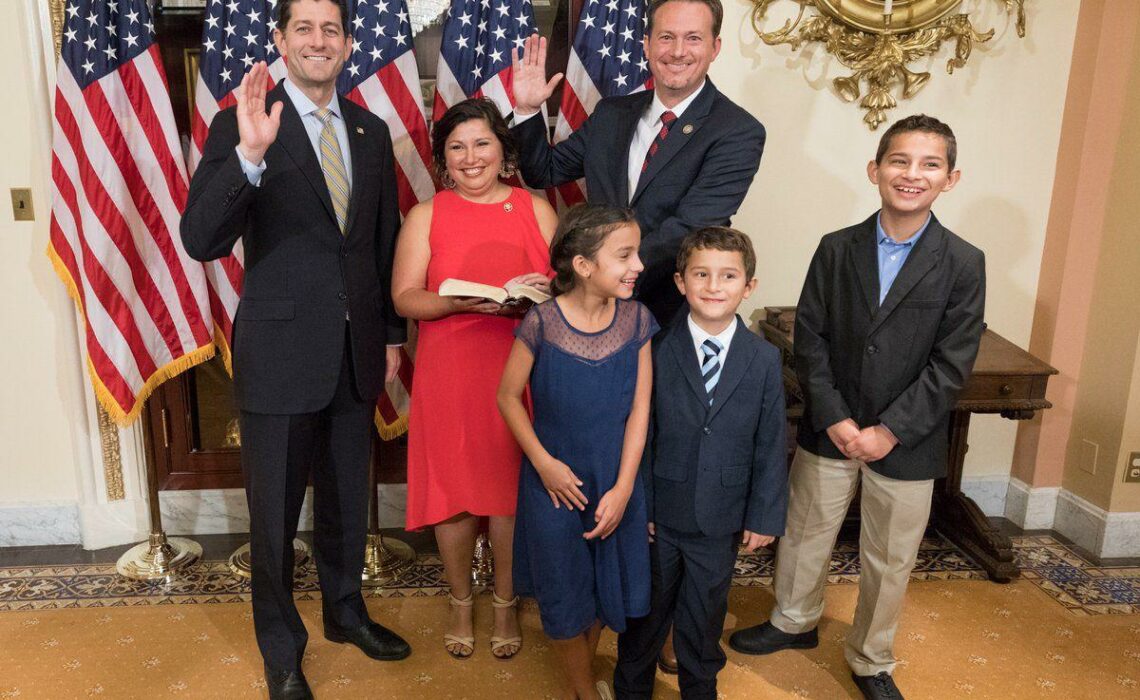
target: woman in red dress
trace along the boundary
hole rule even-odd
[[[519,152],[499,111],[490,100],[472,99],[453,105],[433,127],[432,148],[437,176],[446,189],[410,210],[400,233],[393,271],[393,299],[400,315],[420,322],[409,424],[406,528],[410,531],[433,525],[450,591],[451,618],[444,645],[455,658],[469,657],[474,649],[471,564],[480,515],[489,517],[489,535],[496,560],[493,603],[495,618],[491,649],[496,658],[510,658],[522,648],[511,562],[521,452],[497,409],[496,392],[523,308],[472,298],[441,297],[437,292],[441,281],[451,278],[499,286],[518,281],[549,292],[549,243],[557,223],[556,213],[544,199],[500,181],[513,175]]]

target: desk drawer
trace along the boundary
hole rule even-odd
[[[1045,386],[1044,378],[1030,375],[1019,376],[983,375],[973,375],[959,397],[959,401],[983,401],[1006,400],[1017,401],[1043,398]]]

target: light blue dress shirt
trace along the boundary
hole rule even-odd
[[[316,113],[319,108],[298,88],[287,77],[284,81],[284,90],[301,117],[303,125],[319,161],[320,161],[320,136],[323,129],[323,123]],[[327,107],[334,113],[333,124],[351,189],[352,181],[351,153],[349,147],[347,127],[342,114],[338,96],[334,93]],[[261,177],[266,169],[266,162],[257,165],[250,163],[235,146],[243,172],[252,185],[259,186]]]
[[[887,236],[881,224],[881,212],[876,218],[876,225],[879,281],[880,287],[879,302],[881,306],[911,251],[928,226],[931,218],[929,214],[923,226],[910,238],[904,242],[897,242]]]

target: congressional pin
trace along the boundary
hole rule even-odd
[[[695,127],[691,124],[687,124],[683,127],[682,132],[687,135],[692,133]]]
[[[509,213],[513,210],[513,206],[511,202],[504,202],[503,207],[504,211]]]
[[[357,128],[356,126],[356,131],[357,133],[362,135],[364,134],[364,130],[363,128],[358,126]]]

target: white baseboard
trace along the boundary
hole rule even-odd
[[[1068,491],[1062,491],[1058,499],[1054,530],[1097,557],[1107,558],[1140,556],[1140,512],[1109,512]]]
[[[205,489],[201,490],[165,491],[159,493],[162,509],[163,526],[167,533],[173,535],[249,533],[249,516],[244,489]],[[380,528],[404,527],[405,520],[406,484],[379,484],[378,488]],[[299,521],[299,529],[303,531],[313,530],[312,491],[310,486],[306,491]]]
[[[1026,530],[1053,529],[1060,487],[1033,488],[1016,478],[1010,476],[1004,510],[1004,516],[1016,525]]]
[[[87,549],[96,549],[143,541],[148,534],[149,520],[145,502],[127,500],[86,507],[74,502],[53,502],[0,504],[0,547],[81,544]],[[211,489],[159,492],[163,527],[167,534],[187,536],[213,534],[248,533],[249,518],[244,489]],[[378,488],[380,524],[381,528],[403,528],[405,521],[406,484],[380,484]],[[299,530],[308,531],[313,527],[311,487],[306,493],[299,522]]]
[[[39,503],[0,504],[0,547],[17,546],[56,545],[76,544],[80,542],[79,514],[77,504],[73,502],[43,502]]]
[[[962,492],[973,500],[987,517],[1004,516],[1010,478],[1006,475],[985,475],[983,476],[964,476],[961,485]]]

